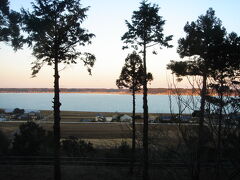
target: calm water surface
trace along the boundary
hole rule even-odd
[[[65,93],[60,95],[62,105],[60,110],[79,111],[84,111],[107,112],[132,112],[132,96],[130,95],[94,94]],[[51,110],[53,105],[52,103],[53,99],[53,93],[0,93],[0,108],[10,109],[19,108],[37,110]],[[170,109],[169,96],[167,95],[148,95],[148,100],[149,112],[154,113],[169,113]],[[143,112],[142,107],[142,95],[136,95],[136,112]],[[173,111],[175,112],[179,111],[177,109],[176,103],[173,99],[172,105],[173,103]]]

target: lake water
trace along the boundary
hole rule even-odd
[[[106,112],[132,112],[132,95],[100,94],[90,94],[68,93],[64,93],[60,95],[62,105],[60,110],[77,111],[83,111]],[[52,110],[53,93],[0,93],[0,108],[9,109],[20,108],[24,109],[39,110]],[[148,105],[150,113],[170,113],[170,103],[168,95],[148,95]],[[142,95],[136,95],[136,112],[143,112],[142,107]],[[172,103],[173,105],[173,112],[179,112],[176,104],[176,100],[173,99]],[[184,111],[187,113],[190,111]]]

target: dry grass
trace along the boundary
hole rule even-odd
[[[108,148],[115,147],[121,144],[122,141],[127,141],[130,146],[131,144],[131,139],[132,131],[130,123],[61,123],[61,137],[66,138],[70,136],[73,136],[90,141],[95,147],[104,148],[102,147]],[[178,140],[177,135],[178,130],[177,126],[165,124],[149,124],[149,139],[152,144],[160,145],[165,145],[174,144]],[[10,137],[13,137],[14,133],[18,131],[18,128],[21,123],[19,122],[0,122],[0,129]],[[141,145],[142,137],[142,125],[138,124],[136,127],[137,131],[137,143]],[[53,123],[42,122],[38,122],[43,128],[51,132],[53,128]]]
[[[91,142],[93,144],[94,148],[101,149],[110,149],[119,147],[123,141],[127,143],[130,147],[131,145],[131,140],[132,142],[131,138],[125,138],[123,139],[118,138],[114,139],[82,139],[85,140],[88,142]]]
[[[96,147],[114,147],[120,144],[123,140],[128,142],[130,144],[132,133],[131,124],[127,123],[79,123],[80,118],[93,118],[99,113],[93,112],[65,111],[62,111],[61,114],[62,119],[61,122],[61,137],[66,138],[70,136],[73,136],[90,141]],[[178,129],[177,125],[167,124],[149,124],[149,139],[151,143],[164,145],[177,143],[178,136],[177,138]],[[18,127],[23,122],[9,122],[0,122],[0,129],[10,137],[13,137],[14,133],[18,131]],[[38,123],[45,129],[49,131],[53,131],[53,124],[52,111],[40,111],[44,116],[49,118],[44,121],[35,121]],[[137,134],[137,143],[141,145],[143,124],[136,124]],[[111,116],[117,113],[111,113],[101,112],[105,116]],[[74,122],[76,123],[69,123]]]
[[[94,166],[67,166],[65,165],[61,167],[62,175],[62,179],[65,180],[74,180],[78,179],[87,180],[119,180],[124,179],[129,180],[134,179],[136,178],[131,178],[128,173],[130,168],[126,167],[108,167],[100,166],[102,167]],[[1,164],[0,169],[0,179],[5,180],[52,180],[54,179],[53,174],[53,170],[54,170],[53,166],[42,166],[38,165],[32,166],[15,166],[7,165],[9,166],[4,165],[3,167]]]
[[[131,131],[126,123],[61,123],[61,134],[63,138],[65,138],[71,136],[75,136],[81,138],[92,138],[104,139],[125,138],[129,138],[131,135]],[[14,134],[18,129],[18,128],[21,123],[22,122],[0,122],[0,129],[8,135],[10,136]],[[49,131],[52,131],[53,127],[53,123],[43,122],[36,122],[38,123],[45,129]]]

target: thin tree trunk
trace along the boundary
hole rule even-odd
[[[149,167],[148,160],[149,160],[148,153],[148,112],[147,95],[147,90],[148,92],[147,85],[147,74],[146,57],[146,43],[144,43],[143,57],[144,73],[143,93],[143,104],[144,116],[143,133],[143,148],[144,152],[143,157],[144,164],[143,171],[143,180],[148,180],[149,175],[148,171]]]
[[[60,107],[61,105],[59,95],[60,91],[59,86],[59,79],[60,77],[58,71],[58,60],[59,59],[55,58],[55,62],[54,73],[55,71],[54,78],[54,107],[53,105],[54,111],[54,127],[53,125],[54,133],[54,179],[57,180],[61,180],[61,175],[60,156]]]
[[[203,83],[201,93],[201,99],[200,112],[200,116],[198,130],[198,142],[197,146],[196,163],[196,169],[194,173],[193,178],[195,180],[199,180],[200,176],[201,166],[201,162],[200,164],[201,159],[203,142],[203,131],[204,117],[205,105],[207,90],[207,77],[205,73],[203,76]]]
[[[134,170],[135,156],[135,149],[136,139],[136,135],[135,120],[135,91],[134,86],[132,91],[133,101],[133,105],[132,120],[132,159],[130,172],[132,175]]]
[[[221,151],[222,151],[221,148],[221,143],[222,129],[223,113],[222,115],[223,107],[223,84],[221,81],[221,85],[220,89],[221,87],[219,94],[220,92],[220,105],[219,114],[218,125],[218,129],[217,146],[217,158],[216,171],[216,175],[215,179],[218,180],[222,179],[221,178],[220,174],[221,170],[221,154],[222,156]]]

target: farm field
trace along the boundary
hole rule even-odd
[[[70,136],[74,136],[91,142],[96,147],[111,147],[119,145],[123,140],[131,144],[132,131],[131,127],[131,123],[125,122],[79,122],[83,119],[87,119],[90,118],[95,119],[96,114],[101,114],[106,117],[112,117],[115,113],[104,112],[100,113],[96,112],[89,112],[67,111],[61,111],[61,138],[67,138]],[[163,123],[161,124],[149,124],[149,138],[151,143],[164,145],[167,144],[171,144],[176,142],[178,135],[178,124],[169,124]],[[27,121],[5,121],[0,123],[0,129],[10,137],[13,137],[14,133],[16,133],[20,124]],[[49,131],[53,131],[53,116],[52,111],[40,111],[44,118],[41,120],[35,122],[42,126],[45,130]],[[137,120],[136,129],[137,138],[138,144],[141,144],[142,138],[142,132],[143,126],[141,120]],[[150,116],[156,116],[160,114],[150,114]],[[131,113],[121,113],[126,114],[131,115]]]
[[[100,123],[92,122],[90,123],[61,123],[61,137],[66,138],[70,136],[75,136],[82,139],[89,141],[96,147],[106,148],[110,148],[119,145],[123,140],[131,144],[131,125],[128,123]],[[173,125],[161,124],[149,124],[149,137],[152,143],[157,144],[161,143],[162,145],[165,144],[173,143],[176,141],[177,133],[177,127]],[[0,129],[9,136],[12,137],[18,130],[19,125],[24,122],[0,122]],[[142,131],[142,124],[137,124],[136,129],[137,127],[137,140],[141,145]],[[53,123],[45,122],[38,122],[43,128],[49,131],[53,131],[52,130]]]
[[[133,113],[119,112],[96,112],[78,111],[61,111],[61,122],[79,122],[84,119],[96,119],[94,118],[98,115],[102,115],[105,117],[111,117],[118,114],[125,114],[131,116],[132,114]],[[41,114],[45,117],[44,119],[48,121],[53,121],[53,111],[45,110],[40,110]],[[159,113],[149,113],[149,117],[156,117],[162,115],[168,115],[169,117],[169,114]],[[136,113],[136,116],[142,116],[142,113]],[[142,122],[141,120],[137,120],[137,122]]]
[[[128,125],[125,123],[98,123],[94,122],[88,123],[71,123],[67,122],[69,123],[61,123],[61,134],[62,138],[65,138],[69,136],[75,136],[81,138],[90,138],[106,139],[123,138],[127,138],[131,136],[130,134],[131,132]],[[24,123],[24,121],[19,122],[15,121],[11,121],[13,122],[0,122],[0,129],[8,135],[10,136],[17,132],[18,128],[20,124]],[[53,123],[51,122],[44,122],[38,121],[37,123],[45,129],[49,131],[52,131]]]

